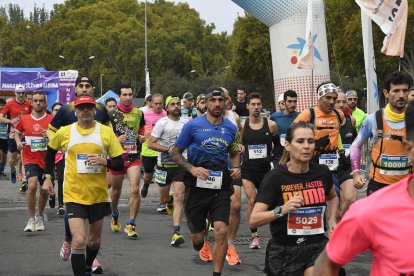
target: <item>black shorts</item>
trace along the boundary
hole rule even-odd
[[[230,213],[230,198],[233,192],[233,189],[216,190],[199,188],[197,187],[187,187],[186,188],[185,206],[184,208],[187,219],[189,229],[192,234],[203,232],[205,230],[206,220],[208,213],[212,222],[221,221],[228,224]]]
[[[257,190],[258,188],[259,190],[262,181],[264,177],[267,173],[269,171],[265,171],[260,173],[252,171],[246,168],[243,168],[242,166],[241,174],[241,178],[244,179],[248,180],[253,183]]]
[[[281,245],[273,241],[273,238],[269,240],[266,251],[265,266],[264,272],[268,275],[295,276],[303,276],[306,269],[313,266],[318,256],[324,249],[328,239],[324,239],[320,242],[302,246],[294,245]]]
[[[18,152],[17,147],[17,145],[15,139],[8,138],[8,151],[11,153]]]
[[[152,157],[142,156],[142,165],[144,168],[144,172],[147,173],[154,173],[155,167],[157,164],[157,157]]]
[[[159,170],[167,172],[166,180],[165,183],[161,183],[157,181],[157,176],[155,177],[155,181],[160,187],[164,187],[171,184],[173,182],[183,182],[185,171],[180,167],[162,168],[164,167],[157,166],[157,170]],[[154,173],[157,174],[157,172]]]
[[[106,216],[111,215],[111,208],[109,202],[98,203],[90,205],[86,205],[70,202],[66,202],[66,211],[69,219],[74,218],[79,218],[88,219],[90,225],[91,224],[102,219]]]
[[[367,192],[367,196],[371,194],[376,191],[380,190],[381,189],[389,186],[389,184],[383,184],[378,182],[371,179],[370,179],[368,183]]]
[[[37,177],[40,185],[43,185],[44,177],[43,178],[44,170],[36,164],[27,164],[23,166],[25,170],[26,178],[28,180],[33,177]]]
[[[240,178],[238,179],[233,179],[231,180],[231,184],[234,186],[240,186],[241,188],[242,184],[242,179]]]
[[[5,153],[7,153],[8,149],[8,139],[0,139],[0,150],[4,152]]]
[[[341,184],[348,180],[353,179],[353,176],[351,174],[352,171],[351,166],[339,166],[337,171],[336,172],[337,175],[339,179],[339,183]]]

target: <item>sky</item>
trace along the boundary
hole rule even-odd
[[[201,18],[206,21],[207,24],[214,23],[216,27],[215,32],[219,33],[226,30],[228,34],[231,34],[233,29],[233,24],[238,15],[243,16],[244,14],[244,10],[230,0],[185,0],[177,1],[177,0],[173,2],[185,2],[189,3],[190,7],[193,8],[199,12]],[[0,6],[8,5],[9,3],[18,4],[26,12],[25,16],[28,16],[29,12],[33,10],[34,3],[38,7],[45,5],[46,9],[50,11],[53,7],[53,4],[65,2],[62,0],[32,0],[34,1],[26,0],[0,0]],[[147,1],[151,3],[151,0]]]

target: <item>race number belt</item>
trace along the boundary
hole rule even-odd
[[[124,151],[128,154],[138,154],[137,147],[135,140],[127,140],[122,142],[121,141],[121,145]]]
[[[267,145],[265,144],[261,144],[259,145],[248,145],[249,160],[250,159],[259,159],[266,158],[267,156]]]
[[[350,156],[350,149],[351,145],[349,144],[343,144],[343,148],[345,151],[345,155],[346,157]]]
[[[335,171],[338,167],[339,165],[339,161],[338,156],[335,152],[334,154],[321,154],[319,157],[319,164],[327,165],[330,171]]]
[[[281,134],[280,137],[280,143],[284,148],[285,146],[286,138],[286,134]]]
[[[409,167],[409,162],[407,156],[401,155],[389,155],[381,154],[380,167],[380,174],[387,175],[405,175],[409,173],[409,169],[406,167]]]
[[[164,171],[159,169],[155,169],[155,182],[158,184],[166,184],[167,176],[167,171]]]
[[[323,217],[324,219],[325,206],[320,206],[316,207],[304,207],[299,209],[298,211],[292,212],[288,215],[287,230],[287,235],[310,235],[323,234],[324,230]]]
[[[80,173],[85,174],[83,173],[94,174],[101,173],[102,171],[102,166],[100,165],[91,165],[88,160],[88,154],[77,154],[76,157],[76,163],[77,173]]]
[[[31,152],[44,151],[48,150],[47,149],[47,139],[43,137],[42,137],[35,139],[31,139],[30,142]]]
[[[223,172],[221,171],[209,171],[209,177],[205,180],[198,178],[197,177],[196,187],[210,189],[221,189],[222,185]]]

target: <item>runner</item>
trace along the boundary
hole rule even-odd
[[[192,243],[195,250],[200,251],[204,245],[204,236],[206,219],[208,212],[214,225],[215,242],[213,252],[213,275],[221,275],[228,246],[227,239],[227,228],[230,212],[230,197],[233,191],[231,180],[240,178],[239,134],[236,127],[227,119],[223,118],[223,112],[225,108],[225,95],[223,89],[219,87],[211,87],[206,90],[207,108],[207,113],[185,124],[175,144],[169,151],[173,161],[185,169],[184,183],[187,190],[185,208],[186,215],[191,234]],[[188,148],[188,161],[183,157],[182,152]],[[228,159],[230,153],[230,171],[228,168],[229,164]]]
[[[10,170],[10,182],[15,184],[17,179],[16,171],[15,167],[19,159],[17,147],[14,137],[15,127],[18,123],[22,115],[30,114],[32,109],[31,103],[25,100],[25,87],[22,85],[17,85],[15,89],[15,99],[11,100],[6,103],[1,111],[0,116],[0,122],[5,123],[10,125],[9,130],[8,146],[8,150],[11,154],[9,162]]]
[[[186,92],[183,96],[182,100],[183,102],[182,106],[181,107],[181,117],[184,119],[189,120],[193,118],[193,110],[195,111],[193,107],[194,105],[194,97],[191,92]]]
[[[249,116],[249,113],[246,107],[246,89],[243,87],[239,87],[237,90],[237,95],[235,103],[234,101],[235,110],[234,110],[237,114],[237,115],[246,117]]]
[[[390,184],[396,183],[412,172],[412,168],[407,157],[404,153],[403,141],[406,133],[406,128],[404,120],[405,116],[404,112],[406,108],[409,89],[413,83],[411,76],[403,72],[398,71],[390,74],[384,79],[384,96],[388,99],[388,103],[385,109],[381,109],[376,112],[369,115],[362,126],[356,139],[352,144],[351,149],[351,157],[352,173],[355,187],[361,189],[365,184],[365,177],[360,171],[361,147],[368,139],[372,139],[372,143],[371,153],[372,163],[369,176],[370,178],[367,191],[368,195]]]
[[[271,115],[269,119],[275,122],[277,126],[278,132],[280,139],[280,143],[281,147],[278,147],[275,151],[274,157],[274,162],[275,166],[278,164],[282,155],[285,142],[285,138],[287,130],[300,113],[296,111],[297,103],[297,93],[292,90],[288,90],[283,93],[283,98],[285,110],[276,112]]]
[[[356,128],[358,132],[363,122],[367,116],[367,114],[357,107],[358,95],[356,91],[354,90],[349,90],[346,92],[347,104],[351,112],[347,115],[352,115],[356,120]]]
[[[168,152],[169,148],[173,146],[184,125],[188,121],[180,117],[180,101],[179,97],[173,96],[166,97],[165,105],[167,112],[167,117],[162,118],[156,123],[148,142],[148,147],[159,152],[157,164],[157,168],[155,172],[155,181],[159,186],[160,204],[166,204],[168,210],[173,216],[173,232],[171,242],[171,246],[178,246],[186,241],[180,232],[183,214],[183,205],[185,193],[185,187],[183,182],[184,170],[177,165],[171,158]],[[173,196],[169,194],[171,184],[173,187]],[[186,152],[184,156],[186,159]]]
[[[140,108],[142,112],[146,112],[148,110],[152,108],[152,96],[153,95],[149,94],[145,96],[144,101],[144,106],[140,107]]]
[[[23,115],[16,127],[15,138],[17,149],[22,151],[22,159],[29,185],[26,196],[28,207],[29,220],[24,230],[26,232],[45,231],[43,213],[48,197],[48,193],[40,189],[40,193],[38,203],[38,211],[36,215],[36,196],[38,184],[43,185],[43,175],[45,166],[44,162],[47,146],[47,128],[53,116],[46,114],[47,102],[46,95],[42,92],[34,92],[32,100],[33,109],[31,114]],[[25,136],[25,142],[22,142],[20,135]]]
[[[108,198],[108,188],[105,180],[106,166],[113,170],[119,171],[123,169],[122,148],[111,128],[95,122],[94,116],[97,111],[94,98],[87,95],[81,95],[74,102],[76,118],[79,118],[78,122],[61,128],[49,142],[46,159],[45,180],[42,188],[52,194],[54,193],[51,177],[56,153],[61,147],[65,149],[66,162],[64,186],[64,198],[69,218],[70,231],[73,237],[73,245],[71,261],[74,275],[79,276],[92,275],[92,264],[100,249],[103,218],[111,213]],[[87,234],[86,232],[86,218],[89,222]],[[112,160],[103,158],[107,153]]]
[[[207,111],[206,101],[205,96],[204,94],[199,94],[196,99],[196,105],[197,111],[193,117],[195,118],[202,115],[203,114]]]
[[[105,106],[108,113],[114,110],[117,105],[117,101],[113,98],[109,98],[105,99]]]
[[[370,276],[395,275],[414,275],[414,262],[412,251],[414,244],[411,238],[414,225],[412,218],[414,214],[414,178],[411,174],[398,182],[376,192],[372,195],[356,202],[352,205],[335,229],[325,249],[320,255],[315,264],[314,274],[319,276],[338,275],[339,267],[349,262],[357,255],[369,249],[374,256]],[[406,138],[404,142],[405,154],[410,160],[414,160],[414,102],[410,102],[405,114]],[[389,96],[396,89],[400,84],[393,83],[387,92]],[[368,118],[364,125],[370,124]],[[402,85],[399,89],[406,89]],[[398,93],[402,95],[402,90]],[[390,102],[395,101],[390,98]]]
[[[281,160],[281,164],[265,176],[258,194],[256,198],[256,202],[250,220],[250,224],[253,229],[269,223],[272,237],[269,241],[267,246],[264,272],[268,275],[319,275],[312,274],[314,262],[319,254],[324,248],[326,243],[325,230],[329,236],[336,223],[335,217],[331,217],[327,226],[327,214],[333,214],[337,213],[338,201],[333,186],[331,173],[325,165],[321,165],[311,162],[315,149],[314,130],[302,121],[292,125],[287,131],[285,149],[285,153]]]
[[[285,109],[284,95],[283,93],[278,96],[278,100],[277,104],[279,108],[279,110],[283,112]]]
[[[341,155],[342,161],[338,168],[338,175],[341,180],[340,189],[340,211],[339,215],[342,217],[351,204],[357,200],[357,193],[356,189],[353,184],[353,179],[351,175],[350,150],[350,146],[357,136],[357,132],[355,128],[356,122],[355,118],[347,114],[347,98],[343,92],[339,92],[335,107],[337,110],[341,110],[345,114],[345,119],[341,126],[339,131],[344,150],[343,156]]]
[[[6,123],[4,123],[0,122],[0,176],[7,176],[4,172],[5,166],[7,162],[8,141],[8,127]],[[4,106],[5,106],[6,102],[4,99],[0,99],[0,113]]]
[[[152,181],[155,167],[157,163],[158,152],[155,151],[148,148],[148,140],[157,121],[167,115],[166,111],[163,108],[163,95],[157,93],[152,96],[152,108],[144,112],[145,126],[145,141],[142,145],[141,158],[142,156],[142,163],[144,167],[144,184],[141,190],[141,195],[144,199],[147,195],[149,186]],[[166,212],[165,204],[159,204],[161,205],[157,208],[157,212]]]
[[[261,95],[257,93],[251,93],[247,98],[247,108],[249,111],[249,118],[242,124],[243,132],[242,143],[245,149],[243,156],[243,160],[241,168],[241,173],[243,188],[248,201],[247,212],[247,217],[249,222],[254,205],[257,192],[261,185],[264,175],[271,170],[271,157],[272,150],[280,145],[277,126],[275,122],[269,120],[261,115],[262,105]],[[252,237],[252,241],[250,245],[250,249],[260,249],[260,238],[256,228],[250,228]]]
[[[414,100],[414,87],[413,85],[410,89],[410,91],[408,97],[408,102],[410,102]]]
[[[129,208],[129,216],[124,231],[128,237],[134,239],[138,238],[138,234],[136,231],[136,225],[135,221],[139,210],[140,204],[139,186],[140,180],[141,164],[139,152],[140,147],[138,130],[143,130],[144,122],[143,112],[138,108],[133,106],[132,102],[133,92],[132,87],[128,84],[123,84],[118,88],[119,102],[114,110],[109,113],[114,132],[126,153],[124,156],[124,169],[121,171],[116,171],[110,170],[111,176],[111,207],[112,213],[111,226],[112,232],[118,232],[121,230],[120,215],[118,205],[121,194],[124,175],[127,175],[130,185]]]

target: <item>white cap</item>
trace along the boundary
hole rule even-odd
[[[284,101],[284,93],[283,93],[278,96],[278,100],[277,103],[281,103],[279,102]]]
[[[18,85],[15,87],[15,91],[25,91],[25,87],[22,85]]]

